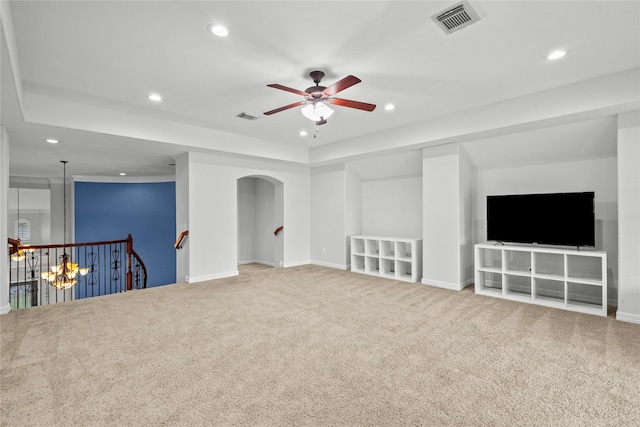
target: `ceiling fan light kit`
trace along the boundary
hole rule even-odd
[[[302,114],[309,119],[315,122],[328,119],[332,115],[334,111],[323,103],[321,102],[313,102],[315,103],[310,103],[301,109]]]
[[[266,86],[297,94],[304,97],[305,100],[265,112],[264,115],[271,115],[289,109],[304,105],[301,111],[303,115],[313,121],[318,125],[324,124],[334,111],[325,104],[328,103],[335,105],[367,111],[373,111],[377,105],[354,101],[334,97],[335,94],[352,86],[362,81],[358,78],[350,75],[328,87],[320,86],[320,82],[325,75],[323,71],[313,71],[309,74],[315,85],[308,88],[302,91],[278,84],[270,84]]]

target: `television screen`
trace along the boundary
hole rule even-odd
[[[560,193],[487,196],[487,240],[492,241],[557,245],[570,246],[595,246],[595,229],[594,192],[583,192],[579,193]]]

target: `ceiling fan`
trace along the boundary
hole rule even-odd
[[[265,112],[264,115],[270,115],[299,106],[306,105],[301,111],[308,119],[316,122],[316,125],[326,124],[328,117],[334,112],[325,103],[368,111],[373,111],[377,105],[367,103],[339,98],[335,98],[334,95],[362,81],[353,75],[348,76],[328,87],[320,86],[319,83],[326,74],[321,71],[313,71],[309,74],[316,85],[308,88],[302,91],[278,84],[269,84],[267,86],[297,94],[303,96],[305,100],[291,104],[272,110]]]

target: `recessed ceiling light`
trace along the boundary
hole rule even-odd
[[[308,135],[307,131],[303,130],[302,129],[299,133],[300,136],[306,136]]]
[[[228,36],[229,32],[227,28],[221,25],[214,24],[210,24],[208,27],[208,31],[213,34],[220,37],[224,37]]]
[[[122,176],[126,176],[126,173],[122,172],[118,175]]]
[[[151,94],[149,94],[148,99],[155,102],[159,102],[163,99],[162,98],[159,94],[153,93]]]
[[[56,144],[59,143],[59,140],[50,138],[46,139],[45,141],[52,144]]]
[[[547,59],[552,60],[556,60],[561,58],[565,56],[567,52],[565,51],[567,50],[557,50],[555,51],[554,51],[547,56]]]
[[[395,105],[390,103],[384,106],[384,109],[387,111],[391,111],[395,109]]]

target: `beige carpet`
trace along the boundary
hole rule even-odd
[[[479,296],[470,291],[456,292],[313,266],[284,269],[265,269],[232,278],[196,284],[180,284],[12,312],[0,318],[2,341],[1,425],[6,426],[273,426],[640,426],[640,326],[603,318]]]

